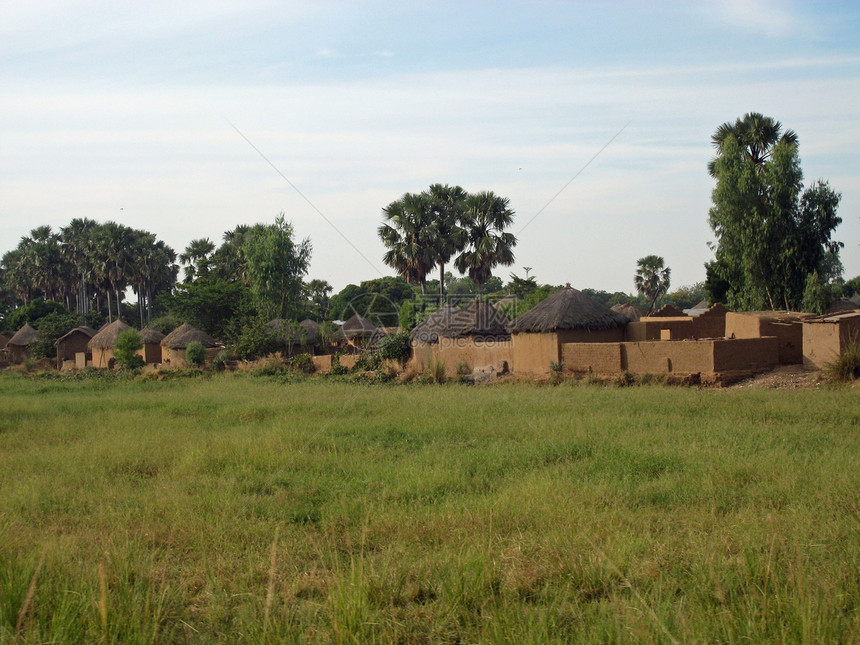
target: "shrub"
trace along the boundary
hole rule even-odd
[[[143,345],[139,332],[134,329],[129,329],[120,333],[114,345],[114,356],[118,369],[133,370],[143,366],[144,362],[142,357],[137,353]]]
[[[440,384],[446,382],[446,366],[444,362],[435,358],[428,364],[428,377],[431,382]]]
[[[191,341],[186,348],[186,361],[191,365],[200,367],[204,364],[206,356],[206,348],[198,341]]]
[[[408,332],[403,332],[383,337],[379,342],[378,350],[379,356],[383,359],[403,361],[407,359],[411,356],[412,347]]]
[[[306,353],[301,353],[291,357],[287,362],[288,366],[295,371],[306,374],[312,374],[315,370],[315,366],[310,355]]]
[[[244,325],[234,346],[236,354],[243,360],[253,360],[275,352],[283,348],[283,342],[273,333],[266,328],[266,321],[259,317],[251,320]]]
[[[79,325],[79,319],[76,315],[63,311],[54,311],[37,320],[34,325],[39,332],[38,337],[31,342],[29,348],[29,355],[36,359],[56,357],[56,351],[55,342],[66,333]]]
[[[550,382],[553,384],[560,384],[563,378],[564,361],[550,361]]]
[[[329,374],[335,376],[348,374],[348,370],[345,366],[341,365],[340,360],[341,353],[335,353],[332,358],[332,365]]]
[[[625,370],[625,371],[617,375],[613,381],[613,384],[618,387],[625,387],[634,384],[635,380],[634,376],[630,372]]]
[[[860,379],[860,339],[855,337],[835,360],[825,366],[824,373],[828,380],[834,382],[849,382],[855,380]]]
[[[461,377],[466,376],[471,376],[473,370],[469,364],[465,360],[458,363],[456,370],[457,375]]]
[[[225,349],[219,352],[213,359],[211,363],[212,367],[218,371],[223,371],[226,369],[227,365],[232,359],[232,354],[229,350]]]

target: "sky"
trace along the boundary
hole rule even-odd
[[[441,182],[509,197],[517,240],[515,265],[495,270],[501,278],[529,273],[540,282],[631,293],[637,258],[660,254],[672,270],[672,289],[702,281],[713,238],[707,219],[714,182],[705,169],[714,152],[709,137],[720,124],[756,110],[797,131],[806,184],[822,178],[841,194],[839,239],[846,279],[860,274],[860,3],[851,2],[390,2],[27,2],[0,0],[0,253],[10,250],[34,227],[46,224],[58,229],[78,216],[150,230],[180,253],[196,237],[216,241],[238,224],[271,223],[282,212],[300,238],[310,238],[314,249],[308,277],[328,280],[337,291],[349,284],[394,273],[381,261],[385,250],[377,235],[384,207],[404,194]]]

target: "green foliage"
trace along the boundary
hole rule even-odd
[[[444,361],[432,358],[427,367],[426,378],[432,383],[440,384],[445,383],[447,379],[446,374],[446,365]]]
[[[258,312],[268,319],[283,318],[294,318],[299,312],[303,302],[304,287],[302,282],[307,270],[311,254],[311,244],[308,238],[297,244],[294,240],[294,230],[281,213],[274,224],[253,229],[244,243],[243,251],[254,303]]]
[[[505,315],[512,320],[516,320],[517,317],[525,313],[555,292],[556,288],[550,285],[542,285],[529,292],[523,299],[518,299],[505,304],[501,305],[500,311]]]
[[[796,135],[790,132],[781,136],[781,125],[768,117],[753,113],[734,124],[723,124],[712,138],[719,152],[710,169],[716,180],[709,217],[709,222],[717,239],[716,262],[709,267],[708,287],[710,295],[717,297],[724,294],[729,307],[735,309],[796,309],[801,306],[807,277],[817,270],[821,276],[829,266],[835,266],[841,244],[830,239],[841,220],[836,213],[841,196],[820,180],[804,191]]]
[[[143,359],[137,352],[144,346],[140,335],[138,331],[134,329],[127,329],[119,334],[117,340],[114,345],[114,355],[118,368],[128,370],[132,370],[141,367],[144,363]]]
[[[259,316],[247,320],[240,333],[233,345],[233,349],[238,357],[243,360],[253,360],[284,349],[284,343],[282,335],[269,331],[266,320]]]
[[[306,353],[299,353],[289,358],[287,361],[288,366],[293,370],[305,374],[311,374],[315,372],[315,366],[311,356]]]
[[[462,226],[465,231],[465,244],[463,252],[458,255],[455,261],[456,268],[462,273],[467,273],[477,286],[479,294],[483,293],[495,267],[500,266],[510,266],[514,261],[513,249],[517,243],[516,237],[506,230],[513,222],[514,212],[509,206],[509,199],[495,195],[491,190],[469,195],[465,200]]]
[[[217,371],[224,371],[227,367],[228,363],[233,360],[233,355],[231,351],[227,349],[225,349],[218,352],[211,362],[211,367]]]
[[[43,300],[42,298],[36,298],[29,303],[11,312],[7,317],[7,327],[10,331],[15,332],[26,324],[38,328],[36,324],[40,319],[51,314],[60,314],[69,313],[67,309],[62,305],[56,302]]]
[[[148,325],[148,327],[157,331],[165,335],[167,335],[182,324],[182,321],[171,315],[165,315],[152,319]]]
[[[378,346],[378,353],[381,358],[390,360],[405,361],[411,356],[412,348],[408,332],[400,332],[400,333],[388,335],[380,339]]]
[[[249,289],[242,284],[210,277],[183,284],[177,285],[172,294],[165,294],[160,300],[172,318],[184,321],[218,338],[230,338],[232,329],[240,328],[255,314]]]
[[[666,294],[664,298],[664,303],[672,305],[682,310],[691,308],[703,300],[710,302],[704,281],[687,286],[682,286],[675,290]]]
[[[55,344],[58,339],[79,325],[79,317],[64,310],[49,313],[35,321],[34,327],[39,331],[39,335],[29,344],[29,354],[33,359],[57,357]]]
[[[667,292],[670,285],[670,269],[664,265],[664,259],[656,255],[650,255],[637,260],[637,272],[634,277],[634,282],[637,292],[647,299],[649,313],[655,311],[662,296]]]
[[[193,341],[188,344],[185,352],[186,360],[189,364],[198,367],[203,366],[206,356],[206,348],[198,341]]]
[[[349,370],[344,366],[340,362],[340,358],[342,354],[339,352],[332,355],[332,364],[328,374],[332,376],[338,376],[347,374]]]
[[[832,296],[830,288],[824,284],[817,271],[813,271],[807,278],[803,296],[802,309],[805,312],[820,314],[826,313],[832,300]]]
[[[393,327],[398,325],[400,320],[400,309],[403,304],[413,298],[414,292],[407,282],[400,277],[387,276],[382,278],[361,282],[360,285],[349,284],[331,299],[330,314],[335,319],[346,320],[356,313],[366,318],[377,327]]]

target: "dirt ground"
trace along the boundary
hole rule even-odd
[[[794,389],[807,389],[820,387],[822,380],[822,375],[820,371],[805,371],[802,365],[795,365],[781,366],[770,372],[759,374],[731,385],[727,387],[736,388]]]

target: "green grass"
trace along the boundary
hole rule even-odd
[[[856,388],[813,391],[701,390],[683,388],[507,385],[495,387],[366,385],[312,379],[290,383],[234,375],[165,381],[45,380],[4,375],[0,388],[0,643],[88,642],[111,643],[675,643],[860,643],[860,393]]]

